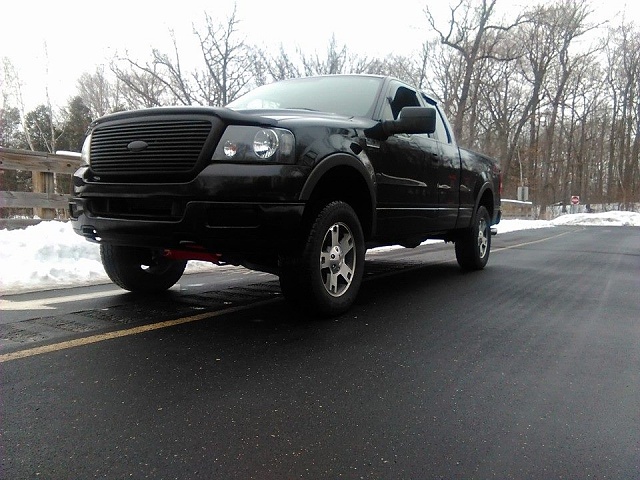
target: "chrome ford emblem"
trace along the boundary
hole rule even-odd
[[[146,142],[138,140],[139,141],[134,141],[130,142],[127,146],[127,149],[132,152],[139,152],[145,149],[149,146]]]

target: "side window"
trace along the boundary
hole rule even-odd
[[[393,120],[397,119],[402,108],[406,106],[421,106],[421,105],[416,92],[409,88],[394,81],[391,86],[381,114],[382,120]]]
[[[451,137],[445,125],[442,114],[438,106],[434,101],[430,99],[423,93],[422,98],[428,106],[435,108],[437,113],[436,116],[436,127],[435,132],[429,135],[429,137],[439,141],[439,142],[447,144],[447,143],[451,143]]]
[[[431,136],[442,143],[450,143],[450,139],[439,109],[436,107],[437,114],[436,117],[436,130]]]

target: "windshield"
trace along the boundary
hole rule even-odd
[[[279,82],[259,87],[227,105],[229,108],[238,110],[247,109],[301,109],[332,113],[349,116],[371,117],[376,99],[383,82],[383,78],[368,76],[337,76],[328,76],[304,78]]]

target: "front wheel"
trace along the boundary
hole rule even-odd
[[[179,280],[185,270],[187,262],[168,259],[162,256],[162,251],[153,249],[101,244],[100,249],[101,259],[106,273],[115,284],[126,290],[133,292],[151,293],[167,290]]]
[[[462,269],[467,271],[483,269],[486,265],[489,257],[491,244],[490,215],[484,206],[480,206],[477,211],[472,221],[472,225],[461,234],[459,238],[455,241],[455,250],[458,263]]]
[[[354,302],[362,281],[365,255],[364,237],[358,217],[349,205],[339,200],[327,205],[319,212],[307,233],[306,243],[301,254],[281,256],[280,275],[280,282],[283,293],[288,300],[314,313],[324,316],[334,316],[345,312]]]

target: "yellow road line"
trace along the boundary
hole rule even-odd
[[[0,364],[10,361],[87,345],[107,340],[130,336],[183,324],[195,322],[219,316],[273,303],[279,300],[283,297],[278,297],[247,305],[233,307],[222,310],[151,324],[86,337],[18,351],[0,355]],[[497,252],[543,242],[566,235],[573,232],[565,232],[551,237],[492,250],[492,252]],[[385,274],[379,274],[374,278],[379,278],[391,275],[398,272],[393,271]],[[422,268],[420,265],[409,269],[402,269],[404,271]],[[435,263],[438,264],[449,263],[450,260]]]
[[[115,331],[57,343],[27,349],[0,355],[0,363],[5,363],[10,361],[63,350],[91,344],[107,340],[129,336],[170,327],[183,324],[195,322],[220,316],[274,303],[281,300],[281,297],[277,297],[247,305],[232,307],[226,309],[213,312],[209,312],[182,318]]]

